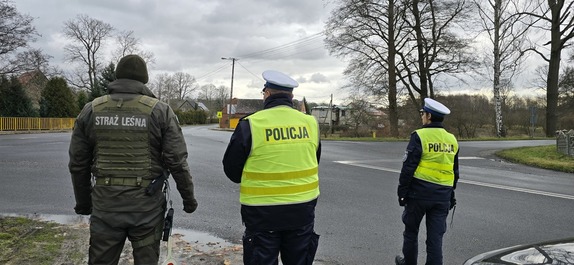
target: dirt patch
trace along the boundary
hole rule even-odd
[[[22,217],[0,217],[0,264],[41,264],[67,265],[80,264],[87,264],[87,259],[89,236],[89,225],[85,223],[68,224],[64,225],[55,222],[34,220]],[[185,240],[182,234],[172,234],[172,255],[181,265],[190,264],[221,265],[227,265],[242,264],[242,245],[231,245],[224,246],[217,242],[190,242]],[[124,265],[133,264],[131,244],[127,241],[120,259],[119,264]],[[164,261],[167,255],[167,242],[161,241],[160,265]]]

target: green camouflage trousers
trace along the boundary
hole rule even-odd
[[[93,265],[117,265],[127,237],[132,242],[134,262],[135,265],[146,265],[150,264],[157,265],[159,258],[159,247],[163,228],[165,209],[160,209],[147,212],[109,212],[99,211],[94,209],[90,218],[90,236],[89,259],[88,264]]]

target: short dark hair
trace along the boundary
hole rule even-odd
[[[431,112],[431,119],[430,117],[431,122],[443,122],[444,120],[444,116],[433,115]]]

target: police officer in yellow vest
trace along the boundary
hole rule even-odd
[[[283,265],[301,265],[312,264],[318,245],[319,237],[314,231],[315,208],[319,194],[318,166],[321,153],[318,126],[314,117],[303,113],[293,108],[292,90],[299,85],[295,80],[280,72],[269,70],[262,73],[266,82],[263,89],[264,99],[264,109],[241,119],[231,138],[223,159],[224,170],[228,178],[235,183],[240,183],[240,198],[242,220],[246,228],[243,238],[244,254],[244,264],[263,264],[267,265],[278,264],[279,253]]]
[[[173,176],[183,201],[183,210],[188,213],[194,212],[197,207],[192,179],[187,161],[188,155],[184,138],[176,116],[168,105],[158,100],[144,84],[148,82],[148,74],[145,61],[137,55],[127,55],[120,60],[116,69],[116,79],[107,86],[109,94],[95,99],[86,105],[76,119],[69,149],[69,166],[76,200],[75,213],[90,216],[90,231],[89,264],[117,264],[127,237],[131,241],[133,249],[134,264],[157,264],[166,208],[166,199],[162,189],[167,170]],[[146,190],[151,184],[155,189]]]
[[[398,256],[394,259],[396,264],[416,265],[418,252],[418,234],[421,221],[426,215],[426,265],[434,265],[443,264],[442,247],[442,241],[443,235],[446,231],[446,220],[449,210],[453,208],[456,203],[454,192],[459,177],[458,164],[458,154],[459,148],[456,138],[444,129],[442,123],[445,115],[449,114],[450,110],[438,101],[428,98],[424,98],[425,105],[420,111],[423,127],[412,133],[403,159],[403,163],[398,186],[398,195],[399,205],[405,207],[402,217],[405,228],[403,235],[403,245],[402,250],[403,256]]]

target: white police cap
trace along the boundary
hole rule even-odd
[[[450,110],[445,106],[441,103],[433,99],[429,98],[425,98],[424,100],[425,104],[423,108],[423,110],[432,114],[433,115],[439,116],[441,117],[445,115],[450,114]]]
[[[291,91],[300,84],[296,81],[290,77],[280,72],[272,70],[267,70],[262,73],[263,78],[266,82],[265,87],[268,88],[276,89],[280,90]]]

